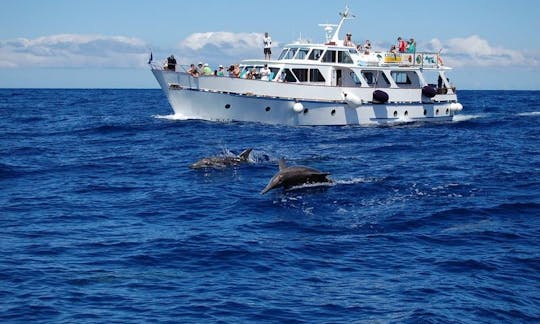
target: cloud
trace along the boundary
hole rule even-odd
[[[263,58],[263,33],[236,33],[220,31],[216,32],[194,33],[179,43],[179,48],[181,55],[181,61],[183,64],[194,63],[202,60],[204,61],[218,63],[230,63],[249,58]],[[279,46],[278,42],[273,41],[273,49]],[[280,53],[274,53],[275,56]]]
[[[530,57],[524,52],[491,45],[487,40],[483,39],[477,35],[473,35],[465,38],[453,38],[446,41],[442,41],[438,39],[433,39],[424,46],[430,51],[438,51],[442,49],[442,55],[447,65],[455,67],[475,66],[478,67],[507,67],[511,66],[516,67],[534,66],[539,67],[540,61],[533,56]]]
[[[22,38],[0,41],[0,68],[41,67],[102,67],[125,68],[144,67],[148,56],[148,47],[141,39],[122,36],[85,35],[71,34],[59,34],[30,39]]]

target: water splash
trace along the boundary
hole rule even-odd
[[[175,121],[179,121],[196,119],[200,119],[199,117],[195,116],[188,116],[180,114],[173,114],[169,115],[157,115],[151,116],[157,119],[162,119]]]
[[[487,116],[487,114],[475,114],[471,115],[463,114],[458,114],[460,115],[455,115],[453,118],[453,122],[461,122],[475,119],[479,118],[483,118]]]
[[[524,117],[533,116],[540,116],[540,112],[526,112],[522,113],[518,113],[517,116],[526,116]]]

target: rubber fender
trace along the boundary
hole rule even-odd
[[[422,88],[422,95],[429,98],[433,98],[437,93],[436,89],[432,87],[427,85]]]
[[[388,102],[389,98],[388,94],[385,92],[381,90],[375,90],[373,93],[373,102],[376,103],[384,103]]]

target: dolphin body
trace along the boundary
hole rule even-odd
[[[272,178],[266,187],[260,193],[264,194],[270,190],[281,187],[287,189],[304,184],[321,183],[334,183],[329,177],[330,173],[324,172],[305,166],[294,166],[286,167],[284,158],[281,158],[279,162],[279,170]]]
[[[237,156],[219,156],[207,157],[200,160],[192,164],[190,167],[194,169],[206,168],[223,169],[230,166],[235,166],[248,161],[249,155],[254,148],[248,148],[241,153]]]

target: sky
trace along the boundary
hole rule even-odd
[[[159,88],[147,64],[150,51],[157,62],[174,53],[180,64],[204,62],[214,67],[220,64],[227,65],[246,59],[263,58],[262,41],[264,32],[268,32],[273,40],[273,57],[276,58],[284,45],[302,38],[317,43],[324,42],[324,31],[318,24],[339,22],[339,13],[348,5],[355,19],[346,21],[341,33],[351,32],[354,43],[362,43],[369,38],[376,50],[387,50],[400,36],[406,39],[414,37],[417,43],[417,51],[441,51],[445,64],[454,68],[448,75],[457,89],[516,90],[540,90],[540,0],[468,0],[434,1],[419,0],[393,1],[350,0],[346,1],[290,0],[233,0],[229,1],[207,0],[189,1],[173,0],[0,0],[0,88]]]

